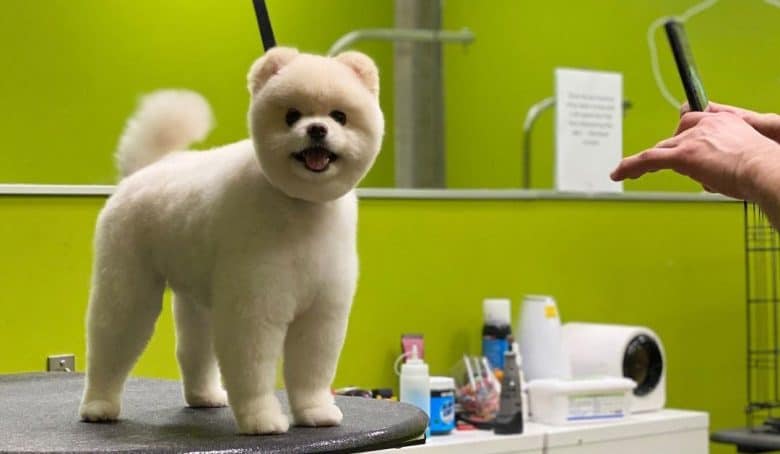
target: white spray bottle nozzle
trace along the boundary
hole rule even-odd
[[[416,346],[412,346],[410,354],[406,361],[401,368],[401,375],[402,379],[406,374],[413,375],[428,375],[428,366],[418,355]]]
[[[417,345],[412,345],[411,350],[411,352],[409,358],[407,358],[407,362],[421,362],[421,361],[418,355]]]

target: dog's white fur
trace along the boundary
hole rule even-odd
[[[231,406],[241,433],[253,434],[285,432],[290,424],[274,394],[276,362],[283,352],[285,381],[295,424],[313,426],[339,424],[343,416],[329,392],[345,333],[357,277],[356,229],[357,203],[353,188],[371,167],[380,149],[384,123],[378,103],[378,69],[364,54],[348,52],[332,58],[303,54],[288,48],[274,48],[253,64],[248,77],[251,102],[249,117],[250,139],[205,152],[174,152],[207,135],[212,115],[204,98],[186,91],[162,91],[146,97],[120,140],[117,157],[123,179],[100,214],[96,228],[94,272],[88,313],[88,364],[86,386],[79,414],[86,422],[118,419],[123,383],[152,333],[166,284],[173,290],[179,361],[186,402],[193,407]],[[306,128],[316,123],[328,129],[324,145],[339,157],[322,172],[312,172],[290,155],[312,144]],[[294,107],[302,117],[289,127],[285,115]],[[345,112],[347,120],[343,126],[331,115],[334,110]]]

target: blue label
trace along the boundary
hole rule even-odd
[[[488,359],[489,365],[495,369],[503,369],[504,365],[504,355],[507,350],[509,345],[507,339],[500,339],[485,337],[482,342],[482,347],[483,355]]]
[[[431,409],[429,423],[429,429],[432,434],[443,434],[451,432],[455,427],[455,404],[454,391],[443,392],[438,396],[431,397]]]

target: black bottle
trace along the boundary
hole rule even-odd
[[[494,433],[499,434],[521,434],[523,430],[522,392],[519,369],[517,365],[516,352],[510,350],[505,352],[504,359],[504,370],[500,398],[500,406],[494,422]]]

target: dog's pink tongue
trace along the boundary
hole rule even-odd
[[[330,158],[327,152],[321,151],[312,151],[305,153],[304,157],[307,168],[317,171],[321,171],[325,169],[328,165],[330,161]]]

